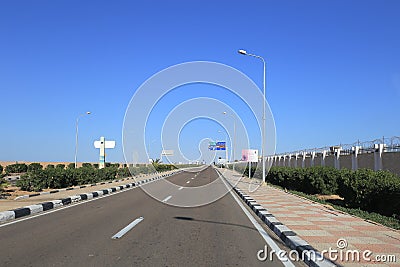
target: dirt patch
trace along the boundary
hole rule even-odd
[[[12,200],[19,196],[33,194],[38,192],[32,192],[20,190],[20,188],[15,186],[4,186],[3,190],[4,191],[0,193],[0,197],[1,199],[5,199]],[[42,192],[50,191],[54,189],[43,189]]]
[[[338,195],[317,195],[319,194],[315,195],[318,199],[327,201],[332,200],[344,200],[344,198],[343,198]]]

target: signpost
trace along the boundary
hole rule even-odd
[[[107,149],[111,149],[115,148],[115,141],[105,141],[105,139],[104,137],[100,137],[100,140],[94,142],[94,147],[98,149],[100,149],[99,162],[99,169],[103,169],[105,166],[106,159],[105,158],[106,156],[105,151],[106,147]]]
[[[165,156],[172,156],[170,157],[174,156],[174,150],[163,150],[161,151],[160,160],[162,160],[162,157]]]
[[[226,151],[225,161],[224,163],[228,163],[228,151],[226,147],[226,142],[224,141],[218,142],[210,141],[209,144],[209,150],[214,151]],[[219,163],[221,162],[219,161],[218,161]]]
[[[249,164],[249,178],[251,178],[251,162],[258,162],[258,150],[252,149],[243,149],[242,152],[242,161],[248,162]]]

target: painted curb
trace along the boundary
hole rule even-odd
[[[242,192],[239,188],[232,186],[229,180],[225,178],[221,172],[217,170],[221,176],[225,179],[239,197],[245,202],[260,219],[276,234],[290,249],[295,250],[301,255],[305,254],[304,261],[308,266],[313,267],[333,267],[338,265],[334,263],[329,260],[322,257],[321,254],[306,241],[301,238],[293,231],[286,226],[278,220],[275,216],[249,196]],[[310,254],[305,253],[310,251]]]

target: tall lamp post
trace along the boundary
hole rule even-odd
[[[79,115],[76,120],[76,135],[75,152],[75,157],[74,164],[76,170],[77,167],[77,159],[78,143],[78,125],[80,117],[87,115],[89,115],[92,113],[90,112],[86,112],[86,113]]]
[[[251,56],[262,60],[263,64],[263,98],[264,96],[263,103],[263,111],[262,118],[263,122],[262,131],[262,169],[263,169],[262,173],[263,177],[263,183],[267,182],[266,181],[265,159],[265,153],[264,149],[265,145],[265,130],[266,114],[265,116],[266,108],[266,88],[265,84],[266,76],[266,63],[263,57],[253,54],[247,53],[247,51],[245,50],[238,50],[238,54],[244,55]]]
[[[234,128],[234,133],[232,147],[232,155],[231,160],[233,163],[232,165],[234,171],[235,169],[235,151],[236,135],[236,122],[235,118],[232,114],[225,112],[222,113],[225,115],[227,115],[228,114],[232,116],[234,125],[233,124]]]

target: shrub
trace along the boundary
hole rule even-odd
[[[355,171],[344,169],[338,170],[331,167],[289,168],[291,167],[272,167],[267,176],[267,181],[271,183],[288,189],[302,192],[308,194],[325,194],[323,195],[337,194],[344,198],[345,207],[358,208],[367,211],[377,212],[383,215],[396,217],[400,217],[400,177],[388,171],[375,171],[367,169],[362,169]],[[261,177],[259,169],[255,175]]]
[[[56,167],[58,169],[65,169],[65,164],[57,164]]]
[[[75,163],[70,163],[67,165],[67,169],[75,169]]]
[[[82,166],[84,168],[92,168],[93,167],[91,163],[83,163]]]
[[[17,163],[15,164],[7,165],[5,169],[6,173],[24,173],[28,171],[28,166],[24,163]]]
[[[52,164],[50,164],[46,166],[46,169],[53,169],[56,167]]]
[[[28,171],[33,171],[42,170],[43,168],[43,166],[39,163],[31,163],[28,167]]]
[[[118,177],[121,178],[130,177],[131,175],[130,170],[129,172],[129,168],[126,167],[118,169],[117,174]]]

